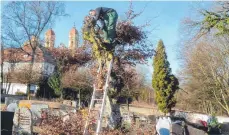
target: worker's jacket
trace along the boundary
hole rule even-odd
[[[101,29],[103,29],[105,24],[104,21],[104,16],[109,12],[114,12],[115,10],[111,8],[101,7],[99,7],[95,9],[96,13],[96,16],[94,18],[96,21],[99,20],[101,24]]]

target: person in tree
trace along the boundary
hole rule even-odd
[[[116,25],[118,17],[118,15],[116,11],[114,9],[110,8],[103,7],[99,7],[94,10],[90,10],[89,14],[93,17],[96,22],[98,21],[102,24],[101,25],[100,29],[103,30],[103,37],[104,43],[109,43],[107,44],[113,43],[116,36]]]

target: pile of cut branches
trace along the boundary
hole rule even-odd
[[[43,123],[42,124],[40,127],[42,129],[40,134],[42,135],[46,135],[55,134],[53,133],[60,135],[82,135],[84,130],[85,118],[83,113],[79,112],[75,113],[73,113],[69,114],[69,119],[68,119],[63,122],[63,116],[49,116],[47,121]],[[136,134],[154,134],[155,130],[154,124],[149,124],[145,123],[145,124],[137,126],[138,125],[134,123],[131,125],[127,126],[123,126],[117,129],[113,130],[106,128],[103,129],[100,134],[103,135],[124,135],[133,133]],[[95,132],[94,130],[90,128],[89,130],[89,134],[91,135],[96,133]],[[93,127],[92,124],[94,123],[89,123],[92,125],[88,127]]]

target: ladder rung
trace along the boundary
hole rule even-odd
[[[101,101],[104,99],[95,99],[93,100]]]
[[[98,109],[99,110],[95,109],[92,109],[89,111],[101,111]]]
[[[97,91],[103,91],[103,89],[94,89]]]

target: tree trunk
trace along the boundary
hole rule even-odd
[[[4,60],[3,55],[4,57],[3,45],[1,45],[1,85],[0,83],[1,87],[1,91],[3,88],[3,62]],[[6,90],[5,93],[6,95]]]
[[[78,97],[79,99],[79,104],[78,102],[79,106],[79,109],[81,109],[81,98],[80,89],[79,91]]]
[[[30,85],[33,74],[33,67],[35,60],[35,56],[36,46],[34,49],[30,43],[30,45],[32,49],[32,55],[31,62],[29,67],[29,71],[30,73],[28,79],[29,79],[28,82],[27,88],[30,89]],[[30,90],[27,90],[27,97],[29,101],[30,98]]]
[[[8,94],[10,89],[11,83],[7,81],[9,83],[6,83],[6,94]]]
[[[130,98],[127,98],[126,101],[128,112],[128,116],[129,114],[129,103],[128,99]]]
[[[27,84],[27,99],[30,100],[30,84]]]
[[[62,101],[63,99],[63,88],[61,79],[62,77],[62,72],[63,70],[60,71],[59,69],[58,74],[59,78],[58,76],[59,80],[60,86],[60,97]],[[58,66],[58,68],[59,68],[59,67]]]
[[[63,92],[61,87],[60,96],[61,101],[63,98]]]
[[[43,95],[43,100],[45,97],[45,86],[44,88]]]

